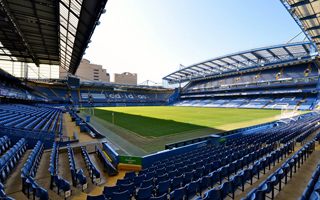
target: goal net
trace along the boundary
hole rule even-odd
[[[294,107],[294,109],[291,105],[290,107],[289,104],[278,104],[279,107],[281,107],[281,119],[286,118],[290,118],[295,116],[299,114],[299,110],[298,112],[297,107]]]

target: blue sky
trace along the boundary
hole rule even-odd
[[[279,0],[160,0],[109,0],[106,7],[106,13],[100,18],[101,24],[97,27],[84,57],[88,59],[93,63],[100,64],[111,74],[128,71],[138,74],[138,83],[148,80],[161,82],[162,77],[178,69],[180,64],[186,66],[222,55],[244,50],[287,42],[301,31]],[[303,35],[294,41],[304,40]]]

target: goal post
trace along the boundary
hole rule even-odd
[[[278,105],[280,104],[277,105],[281,106],[281,118],[290,118],[296,116],[298,114],[298,110],[296,106],[292,109],[288,103],[286,103],[282,104]]]

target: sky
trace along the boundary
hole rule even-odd
[[[138,74],[138,84],[149,80],[161,83],[164,76],[179,69],[180,64],[186,66],[219,56],[240,51],[261,47],[285,43],[301,32],[298,26],[279,0],[151,0],[109,0],[106,6],[106,13],[101,16],[100,23],[96,28],[84,57],[93,63],[102,65],[113,78],[113,73],[131,72]],[[304,39],[303,33],[293,41],[300,41]]]

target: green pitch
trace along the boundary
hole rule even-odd
[[[158,107],[101,107],[95,109],[95,116],[109,122],[145,137],[157,137],[180,133],[188,132],[203,129],[211,129],[211,133],[218,132],[240,128],[275,120],[277,115],[278,117],[281,111],[277,110],[245,109],[221,108],[210,108],[188,107],[156,106]]]

